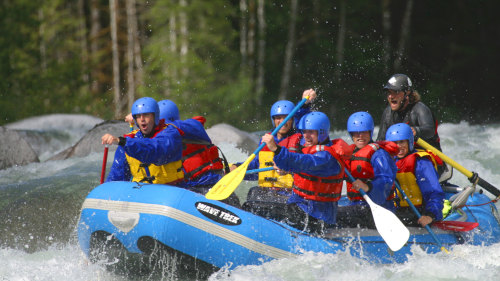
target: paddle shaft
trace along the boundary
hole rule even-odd
[[[402,195],[410,207],[420,220],[421,216],[421,215],[409,198],[407,196],[397,181],[395,181],[395,185],[396,187]],[[424,226],[428,232],[429,232],[440,249],[445,252],[448,253],[447,249],[444,247],[439,239],[428,225]]]
[[[250,174],[262,172],[269,171],[274,169],[274,167],[264,167],[266,168],[261,168],[257,169],[249,170],[246,171],[246,174]]]
[[[100,184],[104,183],[105,172],[106,168],[108,152],[108,145],[105,145],[103,159],[102,168],[101,173]]]
[[[417,144],[426,149],[431,151],[440,157],[444,161],[459,171],[464,174],[472,183],[477,175],[478,182],[477,183],[495,196],[497,197],[500,196],[500,190],[494,186],[487,182],[481,178],[476,174],[469,171],[465,168],[447,156],[437,149],[420,138],[417,140]]]

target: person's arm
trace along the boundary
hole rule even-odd
[[[427,159],[423,158],[417,159],[415,173],[416,179],[422,194],[423,199],[423,203],[425,206],[422,216],[430,216],[434,220],[442,220],[442,213],[444,198],[444,193],[439,183],[438,177],[433,165],[431,161]]]
[[[391,110],[390,106],[387,106],[384,111],[382,115],[378,133],[376,141],[381,141],[385,140],[386,131],[391,124],[390,125]]]
[[[128,181],[131,179],[131,175],[129,166],[127,161],[125,155],[123,148],[119,146],[116,150],[115,153],[113,163],[109,173],[107,177],[106,182],[111,181]]]
[[[289,172],[304,173],[316,176],[323,177],[333,176],[339,174],[342,166],[340,164],[328,151],[320,151],[313,154],[307,154],[293,153],[285,148],[279,147],[274,158],[274,161],[278,167],[282,170]]]
[[[211,143],[211,139],[210,138],[206,132],[202,123],[199,121],[195,119],[188,119],[184,120],[177,120],[173,122],[171,122],[185,133],[182,137],[182,138],[187,140],[202,141],[207,143],[207,144]]]
[[[168,126],[160,132],[153,138],[127,138],[123,147],[126,153],[144,163],[152,163],[156,165],[162,165],[171,162],[180,160],[182,156],[182,140],[179,131],[173,126]]]
[[[382,206],[386,201],[391,192],[393,192],[392,187],[393,186],[397,171],[397,168],[394,161],[390,156],[385,150],[379,149],[374,154],[371,159],[371,164],[373,168],[374,172],[374,176],[372,180],[367,184],[371,186],[370,192],[367,193],[370,198],[376,203]]]
[[[427,139],[432,138],[435,134],[436,130],[436,126],[435,122],[434,117],[429,107],[422,103],[418,101],[412,109],[412,114],[414,114],[417,120],[417,124],[409,124],[415,130],[415,136],[420,138]]]

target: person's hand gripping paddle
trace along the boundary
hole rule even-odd
[[[237,168],[229,173],[223,177],[207,192],[205,196],[207,199],[218,200],[223,200],[229,197],[239,185],[243,179],[246,173],[249,164],[266,144],[267,143],[261,143],[259,147],[254,151],[246,161]],[[278,132],[295,114],[305,103],[309,98],[309,96],[302,99],[294,108],[286,118],[273,130],[271,134],[275,136]]]

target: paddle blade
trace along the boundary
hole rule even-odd
[[[392,251],[397,251],[403,247],[409,239],[410,233],[407,228],[394,213],[376,204],[365,194],[364,197],[367,202],[370,206],[375,224],[378,232],[387,244]]]
[[[466,232],[472,230],[477,227],[480,224],[476,222],[471,222],[451,221],[436,221],[432,223],[432,226],[434,226],[443,230],[453,231],[458,232]]]
[[[255,158],[255,154],[252,154],[243,164],[220,179],[205,195],[206,199],[217,200],[223,200],[229,197],[239,185],[243,179],[246,173],[249,163]]]

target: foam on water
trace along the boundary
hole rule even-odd
[[[209,280],[258,280],[262,281],[289,280],[486,280],[496,280],[500,274],[500,243],[487,247],[463,245],[453,246],[450,254],[440,253],[431,256],[415,248],[415,253],[406,263],[382,265],[352,257],[347,252],[333,255],[318,253],[307,253],[295,258],[275,260],[256,266],[242,266],[230,271],[222,269],[211,276]],[[89,263],[77,244],[75,237],[70,237],[66,243],[55,243],[34,252],[18,250],[8,247],[0,248],[0,280],[130,280],[135,278],[116,275],[105,270],[103,265]],[[500,160],[500,144],[497,140],[500,136],[500,125],[471,125],[463,122],[458,124],[443,124],[439,128],[444,153],[469,170],[479,172],[480,176],[495,186],[500,187]],[[68,177],[76,181],[66,192],[76,189],[86,190],[98,184],[102,154],[95,153],[86,157],[30,164],[22,167],[14,167],[0,171],[0,191],[13,190],[16,186],[41,188],[33,184],[39,181],[49,182],[44,188],[51,190],[66,189]],[[236,148],[231,144],[220,144],[221,148],[230,163],[244,161],[249,155]],[[469,184],[467,179],[456,170],[452,182],[461,185]],[[235,191],[243,199],[247,190],[253,183],[245,183]],[[330,136],[343,138],[349,142],[347,131],[334,131]],[[70,203],[79,209],[82,201]],[[108,159],[108,170],[112,159],[112,153]],[[55,233],[44,233],[44,235],[52,237]],[[71,140],[67,145],[71,145],[75,142]]]

